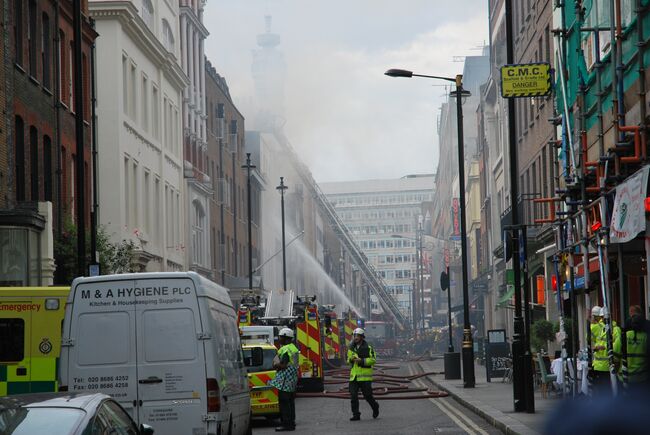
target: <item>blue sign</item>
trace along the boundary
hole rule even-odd
[[[577,276],[575,277],[574,278],[574,289],[578,290],[580,289],[584,289],[585,287],[585,280],[584,276]],[[569,291],[571,290],[569,281],[564,282],[564,289],[565,291]]]
[[[452,241],[461,241],[461,236],[459,235],[453,235],[449,237],[449,240]]]

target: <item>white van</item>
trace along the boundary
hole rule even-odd
[[[156,435],[213,435],[250,433],[250,403],[248,381],[243,361],[235,313],[226,289],[192,272],[168,272],[114,275],[75,279],[69,294],[64,321],[59,379],[61,386],[69,392],[101,392],[111,395],[131,414],[138,424],[145,423],[154,427]]]

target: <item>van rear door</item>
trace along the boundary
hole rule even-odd
[[[31,328],[32,310],[45,308],[39,307],[27,298],[15,297],[0,298],[0,347],[0,396],[30,392],[31,369],[30,365],[31,357]]]
[[[68,347],[68,364],[61,370],[68,370],[67,377],[68,391],[73,392],[101,392],[112,396],[137,420],[134,409],[137,404],[137,375],[136,346],[135,299],[129,289],[133,287],[133,280],[97,282],[81,283],[73,288],[73,303],[69,324],[69,330],[64,331],[64,337],[73,337],[73,340],[64,340],[63,345]]]
[[[147,279],[135,281],[137,325],[138,329],[137,340],[139,411],[140,422],[145,422],[156,428],[156,434],[205,433],[206,424],[201,417],[207,414],[207,397],[205,355],[202,340],[208,338],[203,332],[194,282],[186,278],[171,279]]]

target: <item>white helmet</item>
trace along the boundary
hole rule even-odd
[[[285,337],[294,338],[294,331],[291,329],[286,327],[280,330],[278,335],[281,337]]]
[[[597,306],[593,306],[591,310],[591,315],[594,316],[602,316],[602,309],[601,307],[596,305]]]
[[[356,328],[353,332],[353,335],[360,335],[365,336],[365,332],[364,329],[360,328]]]

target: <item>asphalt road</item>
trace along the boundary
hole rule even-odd
[[[296,402],[297,428],[293,433],[300,434],[432,434],[436,433],[457,434],[501,434],[499,430],[491,426],[485,421],[457,403],[451,397],[437,398],[427,398],[404,400],[380,400],[380,416],[376,419],[372,419],[372,413],[368,404],[361,398],[361,421],[349,421],[351,413],[349,400],[318,397],[316,398],[298,398]],[[254,421],[253,434],[272,434],[277,422],[269,422],[263,419]],[[416,363],[394,363],[400,365],[399,369],[385,372],[391,375],[407,375],[421,372]],[[410,384],[413,388],[424,387],[430,388],[433,386],[425,381],[416,380]],[[342,385],[328,386],[328,389],[339,389]],[[413,393],[409,395],[420,395],[423,393]]]

